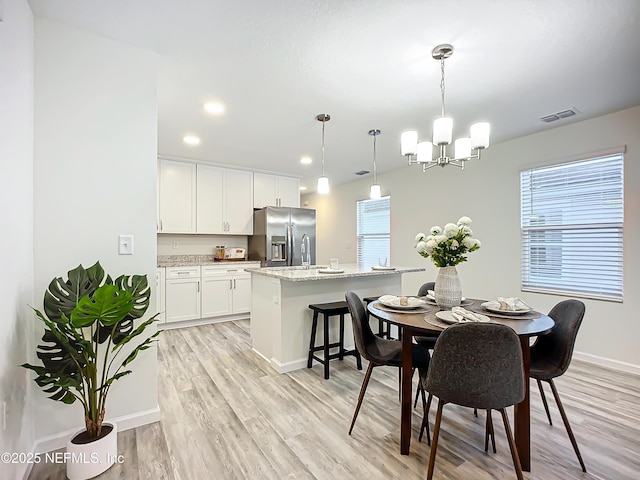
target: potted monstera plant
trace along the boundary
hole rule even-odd
[[[120,276],[113,280],[97,261],[93,266],[85,269],[82,265],[68,272],[67,279],[53,278],[44,295],[44,313],[34,308],[37,317],[44,323],[44,334],[35,354],[43,365],[22,364],[36,373],[35,382],[54,400],[69,404],[79,401],[84,409],[85,428],[71,437],[67,445],[67,476],[71,480],[92,478],[111,467],[117,457],[117,425],[103,422],[108,394],[113,383],[132,372],[130,365],[142,351],[151,346],[159,332],[146,336],[145,331],[156,319],[156,315],[140,322],[148,309],[151,292],[145,275]]]

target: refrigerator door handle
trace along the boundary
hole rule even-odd
[[[291,267],[292,263],[292,259],[291,236],[292,238],[291,231],[291,225],[287,223],[286,228],[286,241],[285,245],[286,265]]]

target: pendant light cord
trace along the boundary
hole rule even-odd
[[[376,147],[377,135],[374,135],[373,150],[374,155],[373,162],[373,176],[374,184],[377,184],[377,180],[376,163]]]
[[[322,177],[325,177],[324,173],[325,153],[325,145],[324,147],[325,141],[325,125],[326,121],[322,119]]]

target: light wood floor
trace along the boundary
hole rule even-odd
[[[119,433],[119,451],[126,459],[98,478],[103,479],[173,479],[177,480],[236,479],[398,479],[409,480],[425,478],[430,447],[417,441],[422,412],[415,408],[410,456],[399,455],[399,410],[396,369],[376,367],[352,436],[347,431],[364,372],[356,370],[353,357],[331,363],[331,380],[323,380],[321,365],[279,376],[251,349],[248,320],[166,331],[162,334],[159,347],[159,394],[162,422]],[[589,473],[582,473],[549,391],[554,427],[548,425],[535,383],[532,383],[532,473],[525,473],[526,479],[570,479],[637,480],[640,476],[640,378],[575,360],[567,373],[556,381]],[[447,405],[445,409],[434,479],[516,479],[499,415],[494,416],[498,454],[486,454],[483,450],[484,414],[476,419],[470,409]],[[29,479],[65,479],[64,465],[40,464],[34,467]],[[436,415],[432,406],[431,422]]]

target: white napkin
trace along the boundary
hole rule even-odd
[[[497,300],[488,301],[483,303],[482,306],[493,309],[507,311],[525,311],[530,310],[530,307],[523,301],[517,297],[497,297]]]
[[[451,310],[452,316],[459,322],[487,322],[488,318],[482,315],[474,313],[461,307],[453,307]]]
[[[402,305],[401,300],[402,297],[391,295],[382,295],[378,300],[385,305],[392,306],[400,307],[404,306],[416,307],[425,304],[424,300],[414,297],[405,297],[407,301],[406,305]]]

